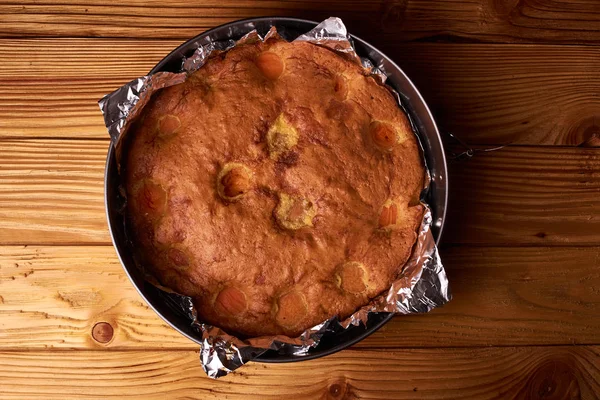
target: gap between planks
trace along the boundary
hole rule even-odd
[[[494,152],[481,153],[469,160],[449,164],[450,199],[442,243],[453,244],[504,246],[596,246],[600,239],[600,205],[597,194],[600,190],[600,148],[569,148],[510,146]],[[109,141],[67,140],[4,140],[0,142],[0,244],[110,244],[103,199],[104,189],[103,184],[106,153]]]
[[[454,299],[445,306],[423,315],[398,316],[374,334],[357,344],[354,348],[461,348],[485,346],[517,347],[535,345],[595,344],[600,342],[600,321],[597,317],[600,311],[600,248],[460,248],[442,249],[441,256],[447,270]],[[112,247],[27,246],[0,246],[0,350],[108,349],[112,351],[130,349],[198,349],[196,345],[163,322],[142,299],[125,274]],[[93,328],[99,321],[112,326],[112,336],[106,346],[93,339]]]
[[[0,136],[0,142],[7,141],[30,141],[34,142],[39,140],[46,141],[84,141],[107,142],[107,152],[110,139],[107,131],[106,137],[88,137],[66,136],[46,136],[6,135]],[[564,144],[520,144],[510,144],[498,145],[482,143],[474,143],[470,142],[466,145],[475,150],[484,150],[493,149],[490,151],[498,151],[503,149],[518,148],[523,148],[558,149],[562,148],[567,149],[580,148],[584,149],[589,148],[600,147],[600,146],[593,146],[589,147],[583,146],[576,146]],[[453,160],[450,154],[451,150],[460,153],[465,149],[462,145],[454,143],[455,144],[444,144],[444,149],[447,160],[447,164],[452,164],[456,162],[461,162],[461,160]],[[446,133],[440,132],[441,137],[444,142],[453,140]]]
[[[0,399],[20,399],[41,396],[46,400],[89,398],[101,394],[103,398],[125,398],[142,396],[146,399],[182,398],[205,399],[248,399],[248,389],[261,398],[328,399],[413,399],[417,398],[478,400],[502,398],[543,399],[547,393],[552,393],[556,399],[573,398],[592,399],[600,392],[600,349],[594,346],[566,347],[447,349],[384,351],[373,350],[345,351],[318,359],[296,363],[277,364],[249,363],[235,372],[215,381],[206,377],[200,365],[197,352],[187,351],[155,352],[151,351],[123,352],[0,352]]]
[[[383,351],[442,350],[454,350],[459,351],[463,350],[484,349],[498,349],[549,348],[571,348],[600,347],[600,342],[595,343],[567,344],[530,344],[502,345],[468,346],[432,346],[428,347],[412,346],[394,346],[362,345],[360,343],[330,354],[336,354],[342,352]],[[0,348],[0,353],[41,353],[45,354],[70,352],[87,353],[103,353],[107,352],[120,353],[135,353],[146,350],[158,353],[181,352],[189,352],[200,351],[200,345],[190,342],[190,345],[186,346],[162,348],[160,347],[146,347],[145,349],[135,348],[112,348],[108,347],[92,349],[93,348],[62,348],[58,347],[40,348]],[[272,364],[258,360],[257,363],[266,364]]]
[[[341,16],[351,31],[368,40],[407,41],[418,40],[437,41],[536,43],[595,43],[600,36],[597,26],[600,9],[594,1],[562,2],[547,0],[508,2],[485,0],[467,2],[458,0],[433,1],[427,0],[386,1],[370,0],[355,2],[336,0],[325,2],[312,0],[303,2],[293,1],[203,1],[201,5],[169,1],[150,4],[136,0],[130,0],[118,7],[102,4],[95,1],[41,1],[1,2],[0,8],[5,20],[0,29],[0,35],[5,37],[29,35],[36,36],[82,36],[159,37],[182,38],[195,35],[199,31],[238,19],[271,15],[291,16],[319,21],[332,15]]]
[[[600,145],[600,102],[596,95],[600,89],[600,47],[566,48],[562,46],[453,44],[393,43],[381,48],[399,64],[417,86],[427,101],[442,131],[451,131],[467,142],[493,145],[512,143],[521,144]],[[0,136],[19,137],[23,136],[108,137],[97,102],[103,96],[132,79],[145,74],[177,45],[179,41],[85,39],[48,39],[40,41],[8,39],[0,42]]]

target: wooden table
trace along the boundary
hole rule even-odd
[[[118,7],[98,0],[0,0],[0,399],[186,398],[207,399],[289,398],[294,399],[600,399],[600,52],[600,2],[596,0],[458,0],[266,1],[202,0],[120,1]],[[442,129],[481,149],[506,144],[500,151],[478,153],[471,159],[450,162],[450,206],[441,252],[453,287],[454,301],[427,315],[398,317],[375,334],[350,349],[322,359],[294,364],[271,365],[254,363],[218,381],[207,379],[198,362],[198,347],[166,325],[140,298],[121,268],[110,241],[104,214],[103,170],[109,141],[96,101],[105,94],[147,71],[175,46],[206,29],[235,19],[267,15],[286,15],[320,20],[331,15],[343,17],[350,31],[375,44],[395,60],[420,88]]]

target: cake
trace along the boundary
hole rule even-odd
[[[426,176],[418,142],[405,115],[390,92],[358,64],[326,48],[305,42],[288,42],[276,37],[263,42],[241,44],[212,58],[180,84],[157,91],[128,130],[121,170],[127,201],[127,230],[135,249],[137,260],[162,286],[193,298],[200,320],[245,337],[282,334],[293,336],[335,315],[343,319],[386,290],[399,275],[411,253],[424,210],[419,200]]]

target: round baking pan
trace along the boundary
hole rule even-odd
[[[371,45],[356,36],[351,36],[357,52],[362,57],[368,57],[377,65],[383,66],[389,77],[387,83],[400,94],[403,104],[414,124],[422,144],[426,161],[432,180],[425,199],[432,209],[433,219],[432,231],[437,242],[440,237],[444,221],[447,204],[448,182],[445,156],[439,132],[429,109],[414,85],[399,67],[388,57]],[[125,236],[123,215],[120,209],[122,204],[118,189],[119,180],[113,144],[108,151],[105,175],[105,201],[108,223],[113,243],[122,264],[130,279],[140,294],[161,318],[182,334],[198,344],[202,341],[201,335],[192,328],[189,317],[175,299],[146,281],[133,262],[130,245]],[[313,21],[280,17],[266,17],[236,21],[211,29],[185,42],[168,55],[152,69],[150,73],[162,71],[180,72],[183,58],[192,55],[198,46],[209,42],[240,38],[247,33],[255,29],[263,36],[273,25],[286,40],[291,40],[313,28],[317,23]],[[255,361],[270,362],[291,362],[321,357],[349,347],[373,333],[393,317],[393,313],[372,313],[366,326],[354,327],[324,336],[317,347],[302,355],[270,350],[257,357]]]

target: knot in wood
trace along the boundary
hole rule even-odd
[[[332,396],[337,397],[341,394],[342,390],[341,386],[339,384],[335,383],[329,386],[329,392]]]
[[[600,147],[600,126],[593,126],[593,125],[585,128],[582,133],[580,140],[576,140],[579,146],[584,147]]]
[[[113,337],[114,331],[113,327],[109,323],[105,322],[97,322],[92,329],[92,338],[96,341],[103,344],[110,342]]]
[[[384,0],[381,5],[381,9],[380,24],[384,31],[398,31],[403,21],[408,1],[406,0]]]
[[[518,15],[522,13],[522,9],[525,5],[523,0],[493,0],[492,5],[493,3],[493,9],[496,15],[502,16],[506,16],[512,13]]]
[[[543,363],[535,370],[528,383],[527,388],[527,398],[534,400],[581,400],[580,385],[568,360],[556,360],[549,360]]]
[[[358,397],[353,393],[352,386],[343,379],[330,384],[328,388],[328,392],[323,397],[324,399],[337,400],[355,399]]]
[[[576,115],[568,115],[572,122],[566,136],[562,141],[568,145],[573,145],[583,147],[596,147],[600,146],[600,115],[594,110],[581,109],[576,111],[579,113]]]

